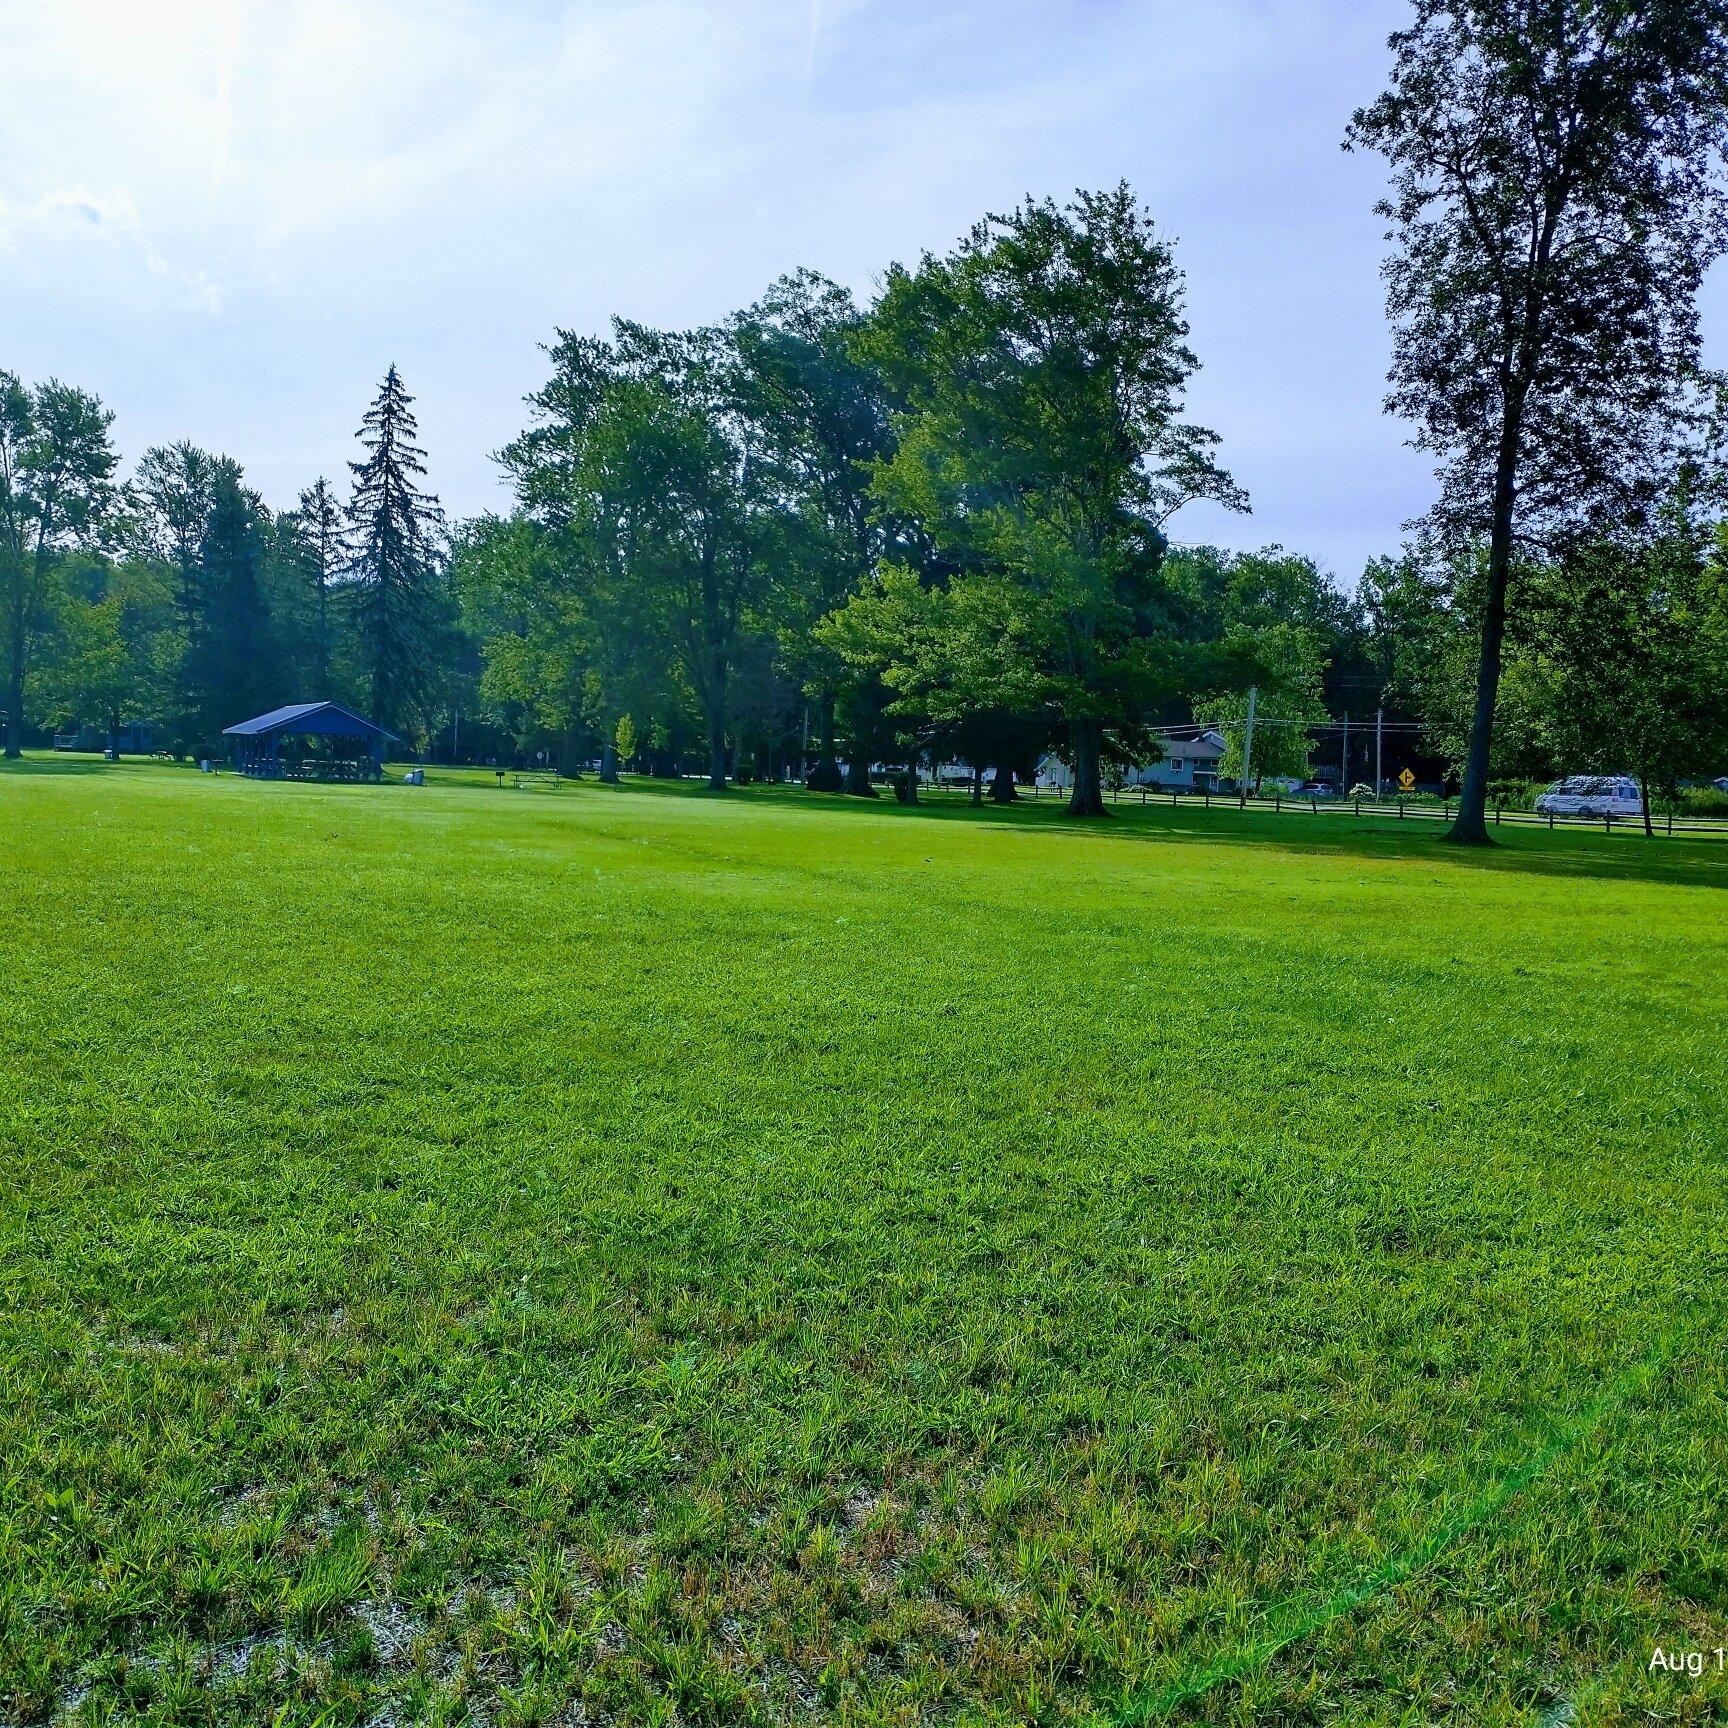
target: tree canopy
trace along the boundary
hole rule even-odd
[[[1476,688],[1456,838],[1483,843],[1492,736],[1515,558],[1559,535],[1639,519],[1653,509],[1700,414],[1698,288],[1728,236],[1720,151],[1728,112],[1728,0],[1415,0],[1412,25],[1391,37],[1395,65],[1386,93],[1354,115],[1346,143],[1383,153],[1392,169],[1392,194],[1381,206],[1393,248],[1384,273],[1395,346],[1387,407],[1412,423],[1414,444],[1438,457],[1441,492],[1427,527],[1448,546],[1486,542]]]
[[[48,724],[110,735],[143,720],[176,752],[217,750],[222,727],[258,708],[327,696],[364,709],[422,753],[704,775],[710,788],[791,775],[815,790],[917,798],[920,773],[963,765],[975,795],[1010,799],[1030,776],[1070,783],[1073,814],[1103,815],[1107,781],[1206,726],[1222,732],[1226,780],[1367,772],[1348,744],[1384,720],[1431,786],[1463,773],[1462,835],[1477,833],[1489,782],[1591,767],[1639,773],[1654,798],[1717,769],[1724,459],[1698,354],[1698,275],[1720,248],[1721,19],[1674,3],[1518,6],[1418,0],[1385,96],[1357,115],[1349,136],[1391,159],[1393,403],[1440,462],[1440,501],[1405,545],[1369,562],[1352,590],[1299,551],[1177,544],[1184,507],[1247,508],[1214,435],[1185,414],[1195,367],[1176,251],[1126,184],[987,215],[947,251],[888,267],[869,299],[808,270],[791,271],[734,314],[682,331],[615,317],[601,334],[558,330],[520,432],[497,454],[513,495],[507,509],[446,528],[403,378],[392,366],[362,419],[348,497],[318,477],[273,512],[231,457],[185,440],[149,448],[122,484],[105,409],[83,390],[0,377],[0,587],[8,629],[8,747]]]

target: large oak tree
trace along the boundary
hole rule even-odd
[[[1239,508],[1242,494],[1212,460],[1213,436],[1181,419],[1183,390],[1197,363],[1186,342],[1181,279],[1171,252],[1126,184],[1059,205],[1037,200],[978,224],[951,256],[892,271],[874,318],[870,354],[903,401],[894,456],[878,468],[877,495],[884,508],[921,523],[960,562],[954,615],[997,620],[996,650],[1017,712],[1048,713],[1068,730],[1074,762],[1073,814],[1103,815],[1101,765],[1110,731],[1135,725],[1171,689],[1176,642],[1161,626],[1157,574],[1166,546],[1161,526],[1188,499],[1202,495]]]

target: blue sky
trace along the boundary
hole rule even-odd
[[[867,294],[887,261],[946,246],[987,208],[1128,178],[1178,245],[1201,369],[1190,402],[1255,504],[1249,519],[1195,507],[1175,522],[1177,538],[1310,551],[1346,583],[1430,501],[1430,471],[1380,409],[1387,348],[1379,285],[1381,164],[1340,151],[1349,111],[1378,91],[1403,0],[1020,0],[667,0],[633,4],[452,0],[10,0],[0,10],[0,366],[89,385],[111,405],[128,462],[150,443],[184,436],[233,455],[279,507],[321,471],[345,481],[354,428],[384,368],[394,360],[418,397],[433,481],[453,515],[503,503],[490,454],[517,429],[555,327],[598,330],[613,311],[668,325],[713,319],[754,298],[777,273],[807,264]]]

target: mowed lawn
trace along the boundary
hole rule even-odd
[[[1715,1647],[1728,1644],[1728,845],[1510,831],[1492,856],[1448,850],[1426,826],[1151,809],[1083,830],[1043,807],[909,812],[781,791],[513,790],[433,772],[425,789],[262,785],[162,768],[37,763],[0,778],[0,1721],[189,1723],[1705,1723],[1728,1715]],[[1701,1676],[1650,1671],[1655,1649],[1710,1652]]]

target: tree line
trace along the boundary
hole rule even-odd
[[[321,476],[285,511],[270,510],[234,459],[184,441],[146,449],[131,475],[121,480],[110,412],[88,391],[53,380],[32,387],[0,370],[0,595],[5,607],[5,753],[19,756],[29,723],[95,727],[111,737],[132,721],[149,721],[163,748],[177,755],[219,753],[222,727],[310,692],[364,702],[386,727],[412,730],[461,636],[446,576],[446,538],[438,502],[426,489],[411,400],[392,366],[359,429],[363,458],[351,463],[347,498]]]
[[[753,305],[710,326],[672,332],[617,318],[604,335],[559,331],[521,433],[498,454],[513,506],[445,530],[395,370],[365,420],[347,500],[321,480],[273,515],[230,461],[181,444],[152,452],[119,484],[105,411],[81,390],[0,379],[0,543],[8,626],[7,748],[17,750],[26,715],[159,718],[177,749],[206,744],[233,717],[304,694],[347,696],[424,749],[495,751],[674,773],[699,762],[711,785],[795,773],[813,787],[872,796],[871,765],[897,765],[900,795],[916,797],[918,761],[962,760],[1003,799],[1048,751],[1070,766],[1074,813],[1100,815],[1110,766],[1154,757],[1169,727],[1217,723],[1237,778],[1307,769],[1309,729],[1349,710],[1421,722],[1429,748],[1463,777],[1458,839],[1482,839],[1495,780],[1562,770],[1635,771],[1651,795],[1721,766],[1728,687],[1721,386],[1700,364],[1698,288],[1728,241],[1721,149],[1728,118],[1728,0],[1416,0],[1385,93],[1353,118],[1345,142],[1389,161],[1387,299],[1395,347],[1388,404],[1438,462],[1439,498],[1398,555],[1374,561],[1348,596],[1298,552],[1236,554],[1175,544],[1172,523],[1191,502],[1247,509],[1213,433],[1186,417],[1184,394],[1195,367],[1174,251],[1126,184],[984,218],[948,252],[890,268],[869,304],[810,270],[782,277]],[[1262,724],[1246,761],[1249,689]]]

